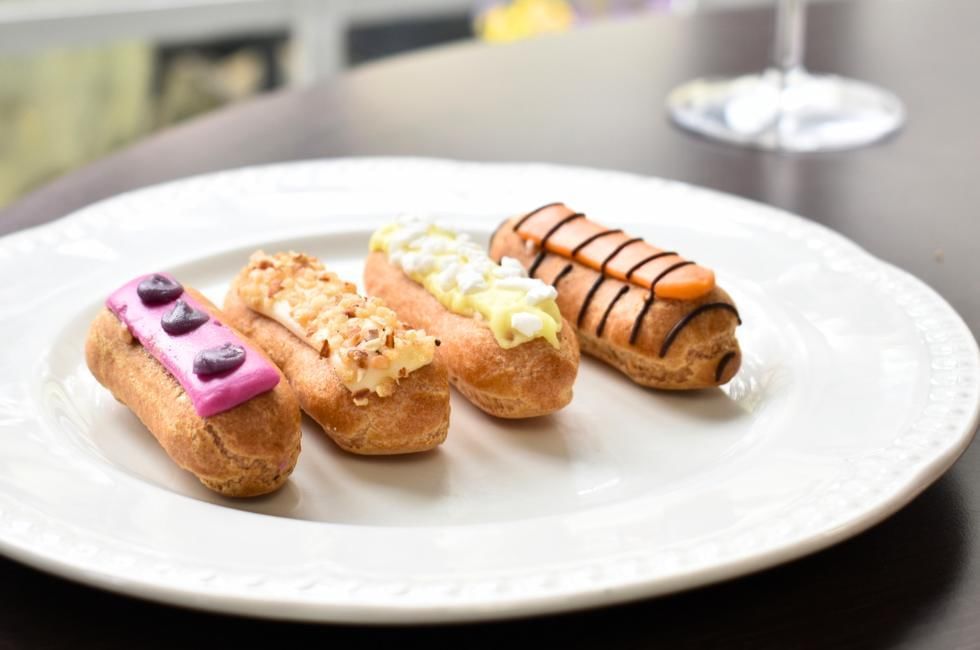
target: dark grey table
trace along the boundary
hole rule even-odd
[[[665,120],[662,100],[673,85],[703,73],[731,74],[756,70],[766,61],[771,15],[763,10],[685,17],[658,17],[609,24],[505,47],[454,46],[370,65],[308,91],[278,93],[228,109],[168,131],[56,181],[0,212],[0,234],[51,220],[98,199],[155,182],[228,167],[312,157],[370,154],[414,154],[481,160],[539,160],[621,169],[697,183],[784,207],[840,231],[880,257],[921,277],[949,300],[976,333],[980,332],[980,175],[980,4],[974,0],[860,0],[811,7],[808,67],[871,80],[898,92],[910,109],[907,129],[889,142],[861,151],[828,155],[784,156],[734,149],[694,139],[673,129]],[[906,647],[923,648],[980,647],[980,452],[975,445],[948,474],[896,516],[851,541],[784,567],[692,592],[605,609],[502,624],[409,629],[302,626],[222,617],[151,604],[86,588],[0,559],[0,648],[123,647],[159,648],[314,643],[336,647],[397,647],[410,642],[483,648],[523,643],[553,647]]]

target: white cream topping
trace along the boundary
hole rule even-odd
[[[543,320],[536,315],[525,312],[519,312],[512,315],[511,320],[511,326],[526,336],[531,337],[543,328]]]
[[[466,233],[457,233],[428,219],[416,216],[405,216],[380,229],[372,236],[371,250],[384,251],[389,261],[423,286],[451,311],[472,317],[489,325],[501,347],[509,348],[541,336],[558,348],[557,334],[561,326],[561,316],[556,304],[557,290],[537,278],[530,278],[521,263],[514,258],[504,257],[497,264]]]

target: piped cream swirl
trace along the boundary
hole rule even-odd
[[[420,284],[450,311],[484,322],[491,330],[498,344],[504,348],[511,348],[537,338],[545,338],[554,348],[559,348],[558,335],[562,321],[555,299],[557,294],[554,288],[537,279],[528,277],[526,271],[516,259],[505,257],[497,264],[465,234],[460,234],[423,217],[404,216],[376,231],[371,238],[370,250],[384,252],[391,263],[399,267],[412,279]]]

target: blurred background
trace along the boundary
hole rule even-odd
[[[643,13],[708,11],[764,4],[767,0],[0,0],[0,207],[60,174],[167,126],[281,86],[310,84],[366,62],[423,47],[467,39],[501,43],[574,29],[596,21],[621,19]]]

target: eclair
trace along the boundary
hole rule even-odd
[[[516,259],[505,259],[498,265],[468,237],[424,219],[404,217],[374,232],[364,270],[364,283],[368,294],[381,297],[408,322],[437,336],[441,342],[436,355],[448,370],[450,382],[472,403],[489,414],[504,418],[524,418],[552,413],[570,403],[579,361],[578,343],[572,328],[563,320],[555,300],[557,293],[549,285],[529,277]]]
[[[424,331],[408,328],[380,298],[365,298],[357,293],[355,285],[341,279],[313,257],[293,252],[270,255],[257,251],[231,284],[223,306],[229,320],[253,339],[283,371],[301,406],[342,449],[359,454],[400,454],[428,450],[444,442],[448,431],[450,407],[446,369],[436,360],[437,339]]]
[[[532,277],[542,279],[557,290],[557,302],[563,316],[575,326],[583,351],[617,368],[638,384],[663,389],[696,389],[721,385],[733,379],[741,364],[741,353],[734,331],[742,320],[731,297],[715,283],[714,271],[681,257],[678,253],[660,249],[617,228],[605,228],[561,203],[553,203],[503,222],[491,238],[490,254],[493,259],[517,258]]]
[[[293,471],[300,451],[300,412],[298,402],[276,366],[240,332],[230,326],[222,313],[205,297],[166,274],[158,273],[137,277],[112,293],[90,327],[85,346],[87,364],[94,377],[141,420],[176,464],[195,475],[207,487],[224,495],[242,497],[268,493],[280,487]]]

